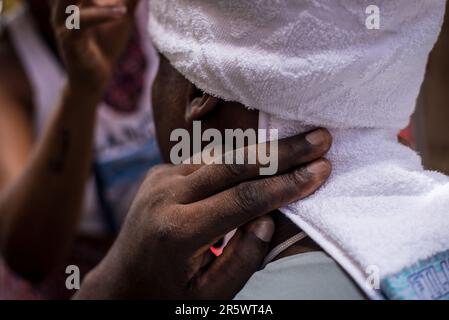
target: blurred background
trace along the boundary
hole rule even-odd
[[[417,150],[422,156],[424,166],[428,169],[435,170],[449,174],[449,12],[449,5],[447,5],[446,16],[441,35],[430,56],[427,67],[427,71],[420,95],[417,101],[417,108],[409,126],[399,133],[399,140]],[[48,296],[46,288],[34,288],[28,283],[10,272],[0,260],[0,299],[36,299],[55,298],[55,296]],[[3,12],[13,12],[13,6],[20,2],[14,0],[0,1],[4,5]],[[15,17],[8,15],[3,15],[2,19],[3,23]],[[85,250],[75,254],[86,256],[89,251]],[[0,26],[0,50],[2,50],[1,38],[1,23]],[[85,246],[91,248],[91,242]],[[59,284],[63,283],[63,279],[59,279]]]

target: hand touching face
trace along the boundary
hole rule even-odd
[[[78,298],[141,298],[174,299],[228,299],[233,297],[260,266],[267,252],[274,229],[274,225],[267,213],[310,195],[326,180],[330,173],[330,163],[321,158],[329,148],[331,139],[328,131],[321,129],[316,132],[321,139],[308,139],[306,134],[279,141],[279,174],[271,177],[259,177],[260,165],[165,165],[157,167],[149,173],[133,203],[118,239],[104,261],[88,276]],[[209,248],[235,227],[239,229],[220,257],[214,257]]]

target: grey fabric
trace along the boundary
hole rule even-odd
[[[322,251],[299,254],[280,259],[269,264],[262,270],[254,274],[242,290],[235,297],[236,300],[259,300],[271,299],[275,300],[282,299],[290,300],[297,299],[303,299],[307,300],[314,299],[365,299],[365,297],[349,277],[337,264],[337,263]]]

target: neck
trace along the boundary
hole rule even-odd
[[[36,0],[28,0],[27,3],[30,13],[41,36],[45,41],[51,50],[57,55],[57,47],[51,23],[51,16],[50,14],[51,10],[47,2],[48,1]]]

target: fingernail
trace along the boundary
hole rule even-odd
[[[312,174],[319,175],[330,172],[329,171],[329,165],[326,161],[322,160],[317,160],[307,166],[307,171],[311,173]]]
[[[274,233],[275,228],[274,223],[272,219],[268,217],[262,217],[264,218],[259,218],[257,222],[255,222],[251,225],[250,230],[255,236],[265,242],[270,242]]]
[[[312,145],[316,145],[314,146],[320,145],[325,142],[326,139],[324,131],[322,129],[318,129],[306,135],[306,140]]]

